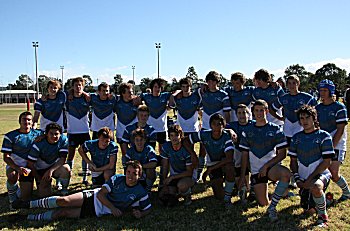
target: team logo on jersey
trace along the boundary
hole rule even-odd
[[[331,111],[327,114],[330,116],[335,116],[335,112],[333,111]]]
[[[134,194],[130,194],[126,197],[129,199],[133,201],[136,199],[136,195]]]
[[[268,131],[266,134],[266,136],[272,137],[276,134],[272,131]]]
[[[246,96],[251,94],[248,92],[244,92],[243,95]]]
[[[215,100],[218,101],[222,101],[222,98],[220,97],[215,97]]]
[[[284,100],[283,101],[282,103],[285,105],[288,104],[288,100],[286,99]]]
[[[277,94],[275,92],[271,92],[270,95],[271,96],[275,96]]]
[[[298,102],[299,105],[303,105],[307,103],[302,99],[301,98]]]
[[[313,141],[313,143],[320,144],[321,143],[321,139],[319,138],[315,138]]]

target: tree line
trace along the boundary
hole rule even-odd
[[[350,83],[350,73],[347,74],[346,70],[338,67],[332,63],[327,63],[313,73],[306,71],[305,67],[299,64],[291,65],[286,68],[282,77],[285,78],[293,73],[299,77],[301,84],[300,83],[301,90],[307,92],[311,89],[317,89],[317,84],[323,79],[330,79],[337,85],[337,89],[343,93],[346,89],[346,85]],[[26,74],[21,74],[15,82],[16,83],[8,84],[7,89],[19,90],[30,89],[36,89],[35,81]],[[205,82],[203,78],[200,78],[196,72],[194,67],[190,66],[185,76],[191,79],[193,83],[193,88],[197,88],[200,84]],[[140,84],[136,85],[132,80],[125,81],[135,85],[135,92],[145,92],[153,78],[147,77],[141,79]],[[56,78],[44,75],[40,75],[38,78],[40,92],[47,93],[46,86],[48,81],[53,79],[62,80]],[[118,88],[121,83],[125,82],[121,74],[116,74],[113,78],[114,82],[111,86],[111,90],[118,95]],[[166,82],[165,91],[173,91],[179,88],[179,79],[173,78],[170,82]],[[93,81],[90,75],[83,75],[82,77],[86,80],[85,92],[94,92]],[[226,77],[221,75],[222,80],[219,86],[224,87],[230,85],[230,76]],[[69,89],[71,85],[70,78],[64,83],[64,89]],[[250,78],[245,85],[253,85],[253,82]]]

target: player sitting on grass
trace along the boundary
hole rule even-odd
[[[117,156],[118,150],[118,146],[113,140],[113,131],[107,127],[102,127],[97,133],[98,139],[86,141],[78,150],[82,158],[87,164],[92,173],[92,181],[93,185],[103,185],[111,176],[115,174]],[[91,158],[86,157],[89,151]]]
[[[171,125],[168,130],[169,137],[170,141],[166,142],[162,147],[161,157],[163,158],[162,160],[164,185],[160,192],[160,200],[166,205],[170,206],[174,205],[177,201],[176,195],[179,194],[185,198],[184,204],[189,206],[192,202],[191,197],[191,187],[194,185],[195,181],[193,177],[194,170],[193,169],[191,160],[191,156],[182,144],[182,142],[184,135],[182,130],[179,125]]]
[[[224,200],[226,207],[231,207],[231,195],[233,190],[234,184],[234,176],[233,153],[234,147],[231,138],[231,134],[225,130],[226,122],[224,118],[221,114],[217,113],[210,117],[209,123],[212,130],[203,130],[198,133],[194,133],[189,136],[189,139],[192,144],[199,142],[203,144],[207,153],[207,168],[202,177],[203,181],[205,182],[207,176],[209,175],[214,194],[217,199]],[[225,180],[225,187],[223,187],[223,183]],[[190,145],[185,145],[189,148],[190,148]]]
[[[58,197],[54,196],[32,201],[25,202],[18,200],[13,203],[14,208],[48,208],[46,209],[60,208],[56,210],[52,210],[39,214],[29,214],[27,217],[28,220],[44,220],[48,221],[63,218],[76,218],[99,217],[103,215],[110,214],[116,217],[119,217],[132,208],[133,217],[140,218],[146,215],[150,212],[151,204],[147,193],[144,188],[140,185],[138,181],[142,174],[142,165],[137,161],[131,161],[126,164],[127,168],[126,175],[115,175],[110,178],[107,183],[103,184],[101,188],[97,188],[93,190],[87,190],[70,195]]]
[[[63,130],[59,124],[55,123],[51,123],[46,126],[45,133],[45,137],[39,141],[35,141],[28,155],[28,165],[37,183],[39,193],[39,197],[46,197],[52,195],[52,190],[51,183],[53,178],[60,182],[59,189],[60,194],[64,195],[68,194],[68,187],[70,178],[71,170],[68,164],[65,164],[68,153],[68,140],[66,136],[62,134]]]
[[[143,129],[138,128],[132,132],[132,136],[133,144],[126,152],[126,162],[133,160],[139,161],[143,167],[144,173],[140,180],[140,183],[145,186],[145,187],[149,194],[156,179],[156,171],[155,169],[157,165],[157,157],[154,148],[146,143],[147,141],[147,132]]]
[[[239,184],[239,188],[241,188],[245,185],[247,185],[245,175],[249,162],[252,176],[251,178],[258,203],[264,206],[268,205],[268,214],[271,220],[274,221],[278,220],[276,208],[279,201],[286,192],[287,191],[291,174],[288,168],[284,167],[279,163],[286,158],[286,153],[287,141],[281,127],[277,125],[267,121],[268,105],[265,100],[256,100],[252,109],[256,122],[254,122],[247,127],[243,133],[239,146],[242,151],[242,155],[241,174]],[[271,203],[269,205],[268,190],[268,180],[279,181],[273,194]]]
[[[1,151],[4,155],[3,156],[4,161],[6,164],[6,175],[7,179],[6,184],[11,210],[11,203],[16,200],[18,196],[23,200],[29,200],[31,196],[33,187],[33,176],[26,167],[28,154],[31,148],[35,138],[43,133],[39,130],[32,129],[33,121],[32,122],[33,116],[29,111],[25,111],[27,112],[22,112],[19,116],[19,121],[20,127],[10,132],[5,134],[3,142]],[[21,183],[18,187],[18,180]]]
[[[304,130],[294,135],[291,140],[289,151],[289,155],[291,158],[290,166],[296,181],[298,187],[306,193],[301,193],[301,195],[307,195],[307,197],[301,197],[301,204],[304,209],[308,210],[312,208],[316,208],[318,215],[317,225],[322,227],[327,225],[328,218],[326,210],[326,198],[324,192],[329,183],[331,176],[330,172],[327,168],[331,165],[331,159],[334,155],[334,151],[333,147],[332,138],[328,132],[319,129],[319,124],[317,118],[317,113],[314,107],[305,105],[300,108],[297,113],[300,123]],[[310,201],[310,192],[313,200]]]

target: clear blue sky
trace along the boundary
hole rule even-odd
[[[64,73],[65,79],[86,74],[91,75],[95,85],[97,80],[112,83],[114,74],[121,74],[124,80],[132,78],[132,65],[136,66],[135,71],[135,79],[137,84],[142,77],[155,77],[157,73],[157,53],[155,42],[161,42],[160,57],[160,74],[168,79],[174,77],[181,78],[186,74],[189,66],[194,66],[200,77],[204,77],[209,70],[217,70],[228,79],[232,72],[240,71],[251,77],[256,70],[264,68],[279,76],[287,66],[298,63],[305,66],[310,71],[314,71],[327,62],[334,62],[340,67],[350,71],[350,23],[349,16],[350,2],[346,0],[334,1],[317,0],[303,1],[299,0],[293,1],[268,0],[264,1],[204,0],[191,0],[163,1],[159,0],[137,1],[120,1],[114,0],[96,1],[88,0],[34,1],[2,0],[0,4],[0,86],[15,82],[20,74],[27,74],[35,79],[34,50],[31,41],[39,41],[38,55],[39,73],[55,77],[61,77],[60,65],[65,65]]]

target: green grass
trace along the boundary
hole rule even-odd
[[[312,226],[315,221],[315,217],[307,217],[303,215],[303,211],[299,206],[300,201],[298,195],[289,199],[282,199],[277,207],[279,214],[279,221],[275,223],[271,223],[265,215],[266,207],[260,207],[255,204],[250,204],[246,207],[241,206],[237,197],[233,198],[234,207],[230,210],[226,210],[222,203],[213,198],[212,190],[201,184],[194,186],[193,204],[185,208],[181,203],[177,207],[170,209],[165,208],[160,205],[156,199],[157,193],[155,187],[153,190],[152,201],[153,209],[150,215],[139,220],[135,219],[129,214],[119,218],[108,216],[96,219],[67,219],[51,222],[31,222],[24,220],[13,220],[12,215],[17,213],[24,215],[28,214],[29,210],[10,212],[8,208],[8,202],[6,190],[6,186],[5,163],[2,161],[0,165],[0,229],[17,230],[119,230],[206,230],[227,230],[235,228],[241,230],[318,230]],[[8,106],[6,105],[0,105],[0,146],[2,142],[5,133],[18,127],[18,116],[20,112],[26,109],[25,104]],[[328,212],[330,217],[329,230],[350,230],[350,217],[349,200],[329,209]],[[77,153],[70,189],[72,191],[77,191],[85,188],[81,183],[81,177],[76,176],[80,168],[80,159]],[[350,182],[350,164],[349,157],[340,169],[342,173]],[[340,197],[340,189],[332,182],[330,185],[329,190],[335,194],[335,198]],[[119,154],[118,159],[117,172],[122,173],[121,163]],[[29,211],[31,212],[40,212],[41,210]],[[284,162],[288,165],[289,158]],[[297,195],[297,190],[292,191]]]

